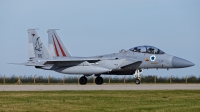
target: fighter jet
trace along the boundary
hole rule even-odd
[[[96,75],[95,82],[97,85],[101,85],[103,83],[103,79],[100,75],[134,75],[136,79],[135,83],[140,85],[141,73],[143,69],[162,69],[181,68],[190,67],[196,65],[191,62],[181,58],[174,56],[170,55],[166,53],[160,49],[152,46],[146,45],[134,47],[127,50],[122,50],[118,53],[107,54],[103,55],[88,57],[80,57],[72,56],[66,48],[56,32],[56,29],[50,29],[46,32],[48,32],[48,51],[45,47],[35,29],[28,29],[29,45],[29,58],[28,62],[22,64],[29,66],[34,66],[39,69],[50,70],[61,73],[66,74],[84,74],[79,80],[79,84],[83,85],[87,84],[87,76]]]

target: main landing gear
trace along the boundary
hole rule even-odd
[[[79,83],[82,85],[85,85],[87,82],[87,78],[84,76],[83,76],[79,79]]]
[[[134,77],[136,78],[135,84],[136,83],[138,86],[140,84],[141,80],[141,74],[142,70],[138,69],[135,71]]]
[[[103,82],[103,78],[99,76],[97,76],[95,80],[95,83],[98,85],[102,85]]]
[[[95,83],[98,85],[102,85],[103,83],[103,79],[102,76],[101,78],[99,74],[95,79]],[[80,85],[84,85],[87,84],[87,80],[86,76],[82,76],[79,80]]]

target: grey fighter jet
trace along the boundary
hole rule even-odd
[[[67,74],[83,74],[83,76],[79,79],[79,83],[84,86],[87,82],[87,76],[96,75],[95,83],[100,86],[103,82],[101,75],[134,75],[136,79],[136,84],[140,84],[141,72],[144,69],[162,69],[181,68],[190,67],[195,65],[191,62],[181,58],[167,54],[161,50],[155,47],[146,45],[134,47],[128,50],[122,50],[118,53],[115,53],[97,56],[87,57],[79,57],[71,56],[70,52],[66,48],[57,34],[55,29],[48,30],[48,51],[45,47],[35,29],[28,29],[29,45],[29,58],[28,62],[22,64],[29,66],[34,66],[37,68],[47,70],[52,70],[60,73]]]

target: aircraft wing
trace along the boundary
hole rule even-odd
[[[99,58],[95,58],[81,57],[71,57],[67,58],[59,58],[53,59],[41,60],[44,61],[52,62],[65,61],[100,61],[100,59]]]
[[[41,60],[42,62],[46,62],[43,64],[54,64],[58,62],[85,62],[86,61],[92,63],[99,61],[101,60],[97,58],[80,57],[69,57],[67,58],[59,58],[53,59]]]

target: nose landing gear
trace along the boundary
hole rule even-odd
[[[136,78],[135,84],[136,83],[138,86],[140,84],[141,80],[141,74],[142,70],[138,69],[135,71],[134,77]]]

